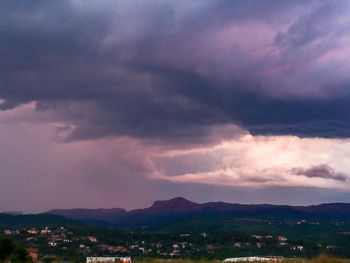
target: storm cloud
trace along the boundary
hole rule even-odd
[[[264,188],[274,189],[279,197],[281,189],[336,189],[343,192],[347,185],[350,126],[350,47],[350,3],[346,1],[208,0],[199,1],[94,0],[41,0],[29,3],[17,0],[0,1],[0,143],[3,147],[2,178],[3,205],[20,204],[22,200],[6,190],[18,186],[27,202],[41,202],[41,207],[50,208],[54,205],[72,206],[76,195],[84,196],[87,190],[103,197],[98,200],[92,196],[84,201],[78,198],[76,205],[88,205],[90,201],[96,206],[113,205],[113,197],[129,207],[155,199],[183,195],[202,201],[201,192],[213,186],[212,198],[222,191],[224,200],[232,201],[230,189],[237,189],[236,198],[249,188],[255,188],[270,201],[281,200],[264,193]],[[30,184],[38,194],[40,181],[46,186],[45,195],[51,197],[50,206],[26,188]],[[122,200],[122,193],[113,189],[130,189],[135,200]],[[61,193],[56,185],[68,191],[56,203],[56,197]],[[324,200],[318,191],[314,200]],[[142,192],[147,198],[137,197]],[[261,200],[257,193],[254,201]],[[337,200],[337,191],[332,200]],[[7,202],[7,193],[12,199]],[[349,197],[345,193],[341,200]]]
[[[346,2],[311,1],[307,3],[289,0],[287,4],[276,1],[203,1],[197,5],[182,1],[147,2],[107,1],[98,4],[92,1],[66,1],[39,1],[30,6],[19,1],[2,1],[0,8],[2,20],[1,27],[0,97],[4,100],[0,109],[8,110],[25,103],[36,102],[39,111],[55,111],[57,120],[63,121],[75,128],[67,135],[67,140],[93,139],[114,136],[127,136],[158,141],[176,141],[202,143],[212,139],[218,126],[237,125],[255,135],[295,135],[303,137],[349,138],[349,109],[350,95],[347,90],[350,80],[342,66],[349,67],[347,60],[331,57],[332,52],[343,49],[349,36],[348,24],[345,14],[349,7]],[[233,133],[217,134],[215,140],[224,140],[238,135]]]

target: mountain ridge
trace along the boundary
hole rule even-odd
[[[57,215],[44,213],[38,214],[26,214],[14,215],[6,213],[0,213],[0,227],[32,227],[43,226],[74,225],[76,226],[81,225],[81,222]]]
[[[307,219],[315,218],[330,219],[350,219],[350,203],[325,203],[317,205],[303,206],[274,205],[272,204],[244,204],[220,202],[197,203],[181,197],[176,197],[171,199],[155,201],[150,207],[143,208],[127,211],[121,208],[103,209],[57,209],[48,211],[47,214],[55,214],[79,221],[83,223],[104,226],[108,226],[132,228],[150,228],[164,226],[176,222],[196,219],[201,218],[211,218],[211,220],[235,219],[239,218],[282,219],[286,218]]]

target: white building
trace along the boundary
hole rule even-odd
[[[87,257],[86,259],[86,263],[113,263],[111,262],[131,263],[131,258],[129,257]]]
[[[225,262],[240,262],[244,261],[249,262],[255,262],[272,261],[277,261],[282,259],[284,257],[277,256],[273,256],[261,257],[256,256],[252,257],[242,257],[232,258],[228,258],[222,261]]]

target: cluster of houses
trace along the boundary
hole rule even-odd
[[[156,242],[135,241],[134,243],[119,245],[111,245],[97,239],[95,236],[91,235],[85,236],[79,235],[64,227],[57,227],[53,228],[47,227],[41,228],[29,228],[18,230],[4,230],[4,235],[17,235],[24,232],[25,233],[24,238],[30,244],[35,245],[40,239],[41,243],[46,242],[47,246],[59,249],[64,250],[75,245],[83,254],[88,254],[92,252],[111,255],[116,254],[126,255],[130,254],[138,254],[145,255],[149,254],[163,256],[169,256],[173,257],[182,255],[186,251],[194,251],[205,250],[210,252],[214,250],[218,244],[207,243],[200,247],[199,245],[192,242],[182,241],[184,242],[165,243],[160,241]],[[270,235],[260,236],[262,235],[252,235],[252,240],[256,240],[253,242],[232,242],[232,248],[237,249],[249,247],[253,247],[260,248],[266,245],[266,241],[274,239],[278,241],[278,246],[284,246],[288,247],[292,250],[302,251],[305,248],[301,245],[292,245],[288,243],[288,239],[284,236],[274,237]],[[178,236],[185,239],[190,237],[191,233],[183,233]],[[199,236],[204,239],[208,238],[208,233],[200,233]]]
[[[270,239],[273,239],[274,237],[270,235],[263,236],[259,235],[252,235],[252,237],[257,241],[253,243],[251,242],[235,242],[233,245],[234,248],[244,248],[254,246],[258,248],[260,248],[267,245],[263,242]],[[288,243],[288,238],[284,236],[277,236],[277,246],[282,247],[289,247],[290,250],[298,251],[302,251],[304,250],[304,246],[300,245],[293,245]]]
[[[39,255],[39,248],[45,246],[55,249],[65,250],[72,246],[76,246],[82,253],[84,249],[85,250],[89,250],[89,246],[86,244],[92,244],[97,243],[96,237],[92,236],[81,236],[77,235],[73,232],[64,227],[58,227],[52,228],[48,227],[36,228],[31,228],[18,229],[14,230],[6,229],[2,232],[6,236],[15,236],[20,235],[26,245],[28,254],[32,258],[33,262],[38,261]],[[41,255],[44,257],[49,255]]]
[[[56,227],[52,228],[48,227],[44,227],[40,228],[27,228],[14,230],[6,229],[2,232],[6,236],[22,235],[20,236],[26,243],[28,247],[34,247],[27,250],[35,263],[39,257],[39,251],[38,247],[45,245],[57,251],[60,251],[74,248],[84,255],[96,254],[107,255],[138,255],[147,255],[151,253],[160,255],[161,256],[180,256],[182,249],[192,249],[195,245],[187,242],[180,242],[167,245],[161,242],[149,242],[135,240],[127,245],[113,245],[105,243],[92,235],[87,236],[75,233],[71,230],[64,227]],[[201,236],[206,237],[207,233],[202,233]],[[184,237],[188,236],[190,234],[185,234]]]
[[[58,253],[68,250],[87,256],[97,256],[101,255],[110,256],[118,255],[123,256],[136,256],[163,257],[167,258],[172,257],[180,257],[198,254],[214,254],[216,249],[220,249],[224,245],[229,249],[239,251],[255,249],[255,251],[273,246],[287,249],[292,252],[300,253],[305,250],[303,245],[289,240],[286,236],[258,235],[256,234],[241,240],[234,237],[227,243],[223,244],[217,241],[213,241],[211,233],[184,233],[178,234],[172,241],[164,239],[163,240],[151,239],[140,240],[132,239],[125,241],[121,239],[117,243],[115,239],[105,239],[97,233],[93,234],[82,234],[81,232],[63,227],[43,227],[39,228],[26,228],[13,230],[9,229],[3,230],[3,235],[7,236],[16,235],[21,235],[16,239],[22,239],[28,248],[28,252],[35,263],[39,257],[39,251],[45,246]],[[326,249],[331,249],[335,246],[329,245]],[[349,235],[345,231],[342,235]],[[114,240],[111,244],[108,240]],[[40,254],[41,258],[46,255]]]

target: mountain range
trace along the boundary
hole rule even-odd
[[[261,204],[236,204],[221,202],[196,203],[181,197],[177,197],[169,200],[155,201],[151,207],[128,211],[122,208],[102,209],[56,209],[40,214],[32,214],[28,215],[10,212],[4,213],[0,213],[0,227],[12,227],[22,226],[27,227],[45,225],[79,225],[112,227],[134,229],[165,230],[176,231],[186,229],[189,231],[202,231],[234,229],[238,227],[242,227],[242,222],[264,222],[265,225],[270,222],[307,220],[316,222],[327,221],[345,221],[350,222],[350,203],[332,203],[308,206],[296,206]]]
[[[210,202],[201,204],[193,202],[181,197],[177,197],[169,200],[159,201],[155,201],[151,207],[127,211],[121,208],[105,209],[57,209],[48,211],[47,214],[51,214],[61,216],[69,219],[76,220],[82,223],[91,225],[121,227],[126,228],[162,228],[168,225],[177,223],[203,219],[207,221],[218,222],[224,220],[248,218],[254,219],[275,220],[286,219],[331,220],[346,220],[350,219],[350,203],[334,203],[306,206],[294,206],[265,204],[251,205],[224,203],[226,202]]]

